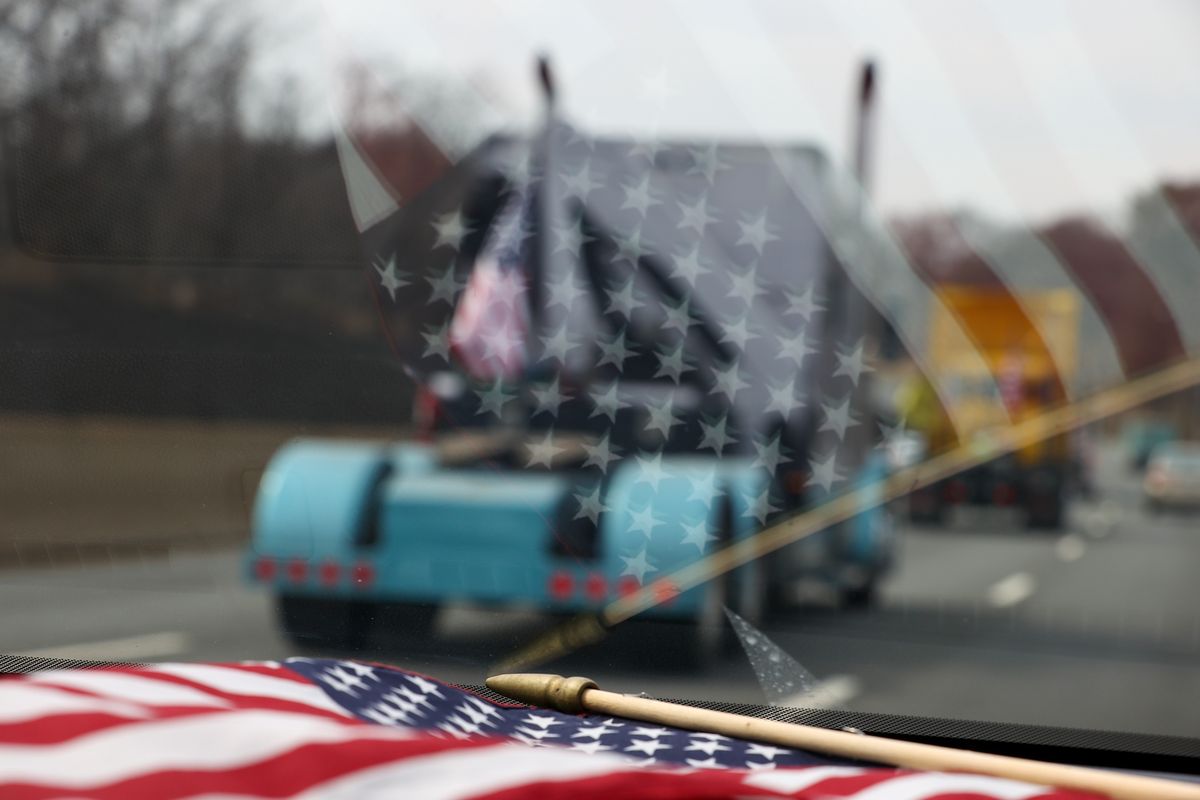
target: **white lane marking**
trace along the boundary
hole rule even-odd
[[[1086,553],[1086,545],[1084,539],[1079,535],[1075,533],[1070,533],[1061,537],[1057,542],[1055,546],[1056,556],[1063,562],[1073,562],[1078,560]]]
[[[182,632],[168,631],[137,636],[86,643],[72,644],[24,651],[17,654],[31,657],[100,660],[140,660],[177,655],[187,651],[191,645],[190,638]]]
[[[820,681],[809,691],[788,696],[773,705],[796,706],[807,708],[836,708],[842,706],[861,693],[862,689],[860,680],[852,675],[834,675]]]
[[[1020,603],[1032,595],[1036,587],[1035,579],[1027,572],[1017,572],[997,582],[988,589],[987,596],[987,601],[991,606],[999,608],[1011,607]]]

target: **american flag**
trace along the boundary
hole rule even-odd
[[[51,671],[0,681],[0,795],[8,800],[63,798],[381,798],[608,798],[843,798],[946,799],[1083,798],[1087,795],[977,775],[906,771],[830,760],[811,753],[634,721],[499,704],[424,676],[381,665],[342,660],[297,658],[284,661],[229,664],[166,664],[145,668]]]

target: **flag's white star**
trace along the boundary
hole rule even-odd
[[[836,468],[836,450],[823,460],[813,459],[809,464],[812,475],[812,483],[828,492],[834,483],[844,477]]]
[[[784,458],[781,452],[782,442],[782,435],[778,434],[767,443],[753,442],[757,454],[754,465],[765,470],[770,474],[774,474],[779,464]]]
[[[635,281],[632,277],[618,290],[606,289],[605,292],[609,299],[606,314],[618,314],[624,317],[626,321],[631,319],[634,310],[644,307],[644,303],[635,296]]]
[[[516,397],[515,392],[506,388],[498,378],[491,387],[486,390],[477,390],[480,400],[480,406],[477,415],[493,414],[498,418],[503,418],[504,407]]]
[[[767,218],[765,211],[762,215],[752,218],[747,221],[739,221],[738,224],[741,230],[741,234],[737,242],[738,245],[747,244],[754,248],[757,253],[761,255],[764,246],[768,243],[779,239],[779,237],[768,230]]]
[[[754,756],[758,756],[773,761],[777,756],[789,754],[789,750],[768,745],[752,742],[747,744],[747,749],[746,753],[747,757]]]
[[[408,285],[409,281],[397,273],[395,253],[384,262],[380,257],[376,259],[374,267],[380,278],[381,285],[387,290],[391,299],[395,302],[396,296],[396,290],[404,286]]]
[[[660,527],[664,524],[654,517],[649,507],[638,511],[629,511],[631,519],[629,529],[630,534],[636,532],[644,535],[649,541],[653,536],[653,528]],[[640,574],[637,579],[641,580]]]
[[[844,354],[840,352],[836,353],[839,364],[833,374],[834,377],[844,375],[850,378],[853,385],[857,386],[862,373],[873,371],[864,361],[864,342],[860,341],[857,346],[848,353]]]
[[[687,545],[692,545],[696,546],[699,552],[703,553],[707,548],[708,543],[716,541],[718,537],[708,532],[708,524],[706,519],[702,519],[695,523],[681,523],[684,533],[681,543]]]
[[[441,698],[445,697],[439,685],[421,676],[409,674],[405,676],[408,681],[417,686],[422,693],[432,695]]]
[[[525,282],[519,271],[514,269],[499,269],[493,285],[494,298],[493,302],[508,308],[514,308],[518,298],[523,296],[525,292]]]
[[[640,227],[628,236],[617,236],[617,250],[616,259],[630,262],[636,264],[641,257],[644,251],[642,239],[642,231]]]
[[[759,286],[755,270],[751,268],[744,272],[738,272],[731,270],[727,273],[731,287],[728,293],[728,297],[740,299],[748,308],[752,307],[756,297],[763,293],[763,289]]]
[[[614,732],[618,729],[603,722],[598,725],[580,725],[577,730],[572,736],[572,738],[588,738],[597,739]]]
[[[529,713],[522,721],[529,725],[534,725],[541,729],[547,730],[552,726],[564,724],[554,716],[546,715],[540,715]]]
[[[751,770],[772,770],[776,768],[776,763],[772,762],[765,762],[751,761],[747,759],[746,766]]]
[[[621,207],[622,210],[631,209],[635,210],[640,216],[644,216],[651,205],[660,203],[653,195],[651,191],[651,173],[646,173],[639,182],[623,187],[625,199]]]
[[[770,414],[776,412],[786,419],[798,408],[804,404],[796,400],[795,393],[795,379],[777,386],[768,386],[767,390],[768,396],[768,401],[763,414]]]
[[[664,301],[663,308],[665,319],[661,326],[661,330],[674,330],[685,336],[691,326],[695,324],[691,314],[689,300],[684,296],[676,305]]]
[[[631,575],[640,583],[644,582],[645,574],[653,568],[648,559],[648,553],[647,549],[643,547],[637,554],[631,557],[621,556],[620,557],[624,565],[621,575]]]
[[[676,383],[680,382],[683,374],[690,369],[684,358],[684,346],[682,342],[673,350],[665,353],[659,352],[655,354],[659,362],[659,367],[653,377],[667,377]]]
[[[603,185],[602,183],[593,179],[591,174],[590,163],[586,158],[576,171],[564,174],[562,179],[568,192],[582,199],[586,200],[593,190]]]
[[[654,491],[658,491],[661,481],[670,477],[664,467],[662,453],[658,452],[648,459],[638,456],[636,460],[638,468],[638,482],[644,482],[650,484]]]
[[[602,355],[595,366],[601,367],[607,364],[613,364],[619,371],[622,367],[624,362],[630,355],[632,351],[626,344],[626,337],[625,330],[623,329],[614,334],[610,340],[597,339],[597,343]]]
[[[580,508],[573,519],[587,518],[593,523],[598,523],[600,514],[611,510],[601,499],[601,487],[598,483],[589,494],[578,493],[574,496]]]
[[[587,455],[583,467],[598,466],[602,472],[607,472],[608,465],[619,457],[615,447],[610,444],[610,436],[607,430],[598,443],[592,444],[584,440],[582,447]]]
[[[367,685],[362,679],[338,665],[325,671],[319,675],[320,680],[339,692],[357,696],[357,689],[366,689]]]
[[[546,387],[534,387],[530,390],[535,400],[535,407],[534,414],[545,412],[557,417],[559,406],[569,398],[560,389],[560,380],[556,374],[552,381]]]
[[[506,354],[511,352],[523,343],[518,333],[504,326],[489,330],[484,331],[479,335],[484,345],[483,359],[489,361],[498,361]]]
[[[647,158],[652,165],[656,163],[658,153],[665,149],[661,143],[653,139],[642,139],[634,142],[628,153],[628,158],[631,163],[634,159],[641,158]]]
[[[698,174],[704,177],[705,181],[710,184],[714,182],[716,175],[722,166],[718,154],[718,147],[715,143],[704,146],[693,147],[690,151],[693,159],[693,165],[688,174]]]
[[[646,736],[656,738],[667,735],[674,735],[675,731],[661,727],[645,727],[635,726],[634,730],[629,736]]]
[[[434,249],[443,246],[448,246],[457,251],[463,236],[467,234],[469,229],[465,222],[465,218],[460,208],[439,216],[432,224],[436,232],[436,240],[433,246]]]
[[[791,360],[797,368],[802,367],[805,358],[817,350],[808,343],[806,333],[802,330],[790,336],[780,335],[779,339],[778,358]]]
[[[618,394],[618,384],[614,381],[601,392],[599,386],[588,395],[595,407],[588,419],[603,415],[609,419],[610,424],[615,424],[617,414],[622,404]]]
[[[556,223],[552,225],[551,230],[553,237],[553,243],[552,254],[564,254],[572,258],[578,255],[582,246],[594,238],[584,232],[582,216],[573,220]]]
[[[690,751],[694,750],[702,752],[712,757],[717,752],[731,750],[729,746],[721,744],[719,740],[707,739],[701,739],[698,737],[692,737],[691,741],[685,750]]]
[[[715,469],[711,469],[701,475],[690,475],[689,480],[691,487],[691,492],[688,498],[688,502],[699,501],[707,509],[711,508],[712,503],[717,494],[718,477]]]
[[[376,681],[380,680],[376,674],[374,668],[362,663],[351,661],[341,661],[341,665],[353,672],[358,676],[368,678]]]
[[[806,322],[810,320],[814,313],[825,309],[814,299],[814,287],[810,284],[801,294],[789,294],[788,300],[789,304],[785,313],[798,315]]]
[[[853,415],[850,408],[852,398],[848,395],[839,406],[822,404],[821,409],[825,418],[818,430],[819,432],[828,430],[833,431],[839,439],[843,438],[847,429],[859,423],[858,418]]]
[[[465,284],[457,277],[455,268],[452,263],[437,277],[427,276],[426,281],[431,285],[431,294],[428,305],[433,306],[443,301],[452,306],[455,299]]]
[[[568,312],[572,310],[575,302],[581,297],[585,295],[586,291],[577,285],[569,274],[564,274],[560,280],[547,283],[547,291],[546,308],[552,308],[561,304]]]
[[[571,749],[581,751],[593,755],[599,752],[613,750],[615,746],[605,745],[598,740],[586,742],[571,742]]]
[[[901,419],[896,425],[890,425],[884,422],[879,422],[879,427],[881,438],[879,445],[882,447],[886,447],[905,437],[907,433],[905,420]]]
[[[566,360],[567,353],[577,345],[569,339],[566,321],[564,320],[554,333],[548,336],[539,337],[542,344],[542,359],[553,359],[563,364]]]
[[[736,441],[728,431],[728,415],[721,417],[714,423],[710,425],[702,419],[698,421],[703,435],[697,447],[698,451],[711,447],[716,455],[721,455],[727,445]]]
[[[657,739],[631,739],[631,743],[628,747],[624,748],[624,752],[639,752],[652,757],[658,750],[665,749],[670,749],[670,745],[661,742]]]
[[[752,338],[756,338],[760,335],[749,330],[749,314],[739,316],[736,322],[728,322],[723,325],[720,342],[733,344],[740,351],[744,351],[748,342]]]
[[[673,257],[672,274],[690,285],[694,286],[700,277],[713,271],[702,261],[700,254],[701,246],[698,241],[686,255]]]
[[[647,403],[646,407],[647,421],[644,428],[645,432],[656,431],[665,439],[669,438],[671,428],[682,423],[681,418],[673,411],[671,399],[667,398],[661,404]]]
[[[428,327],[420,334],[426,340],[426,347],[423,354],[424,358],[436,356],[449,361],[450,353],[449,331],[450,322],[446,321],[440,328],[434,327]]]
[[[765,524],[766,519],[769,515],[777,512],[781,509],[773,504],[770,499],[770,489],[768,485],[758,496],[749,498],[750,502],[750,507],[744,512],[743,516],[753,518],[761,525]]]
[[[737,363],[731,363],[724,369],[720,369],[714,365],[712,369],[715,385],[713,391],[726,397],[728,401],[733,403],[736,393],[750,385],[739,374],[739,369]]]
[[[711,215],[708,210],[707,194],[701,194],[694,203],[679,202],[681,217],[679,224],[679,230],[694,230],[697,236],[702,236],[707,226],[715,222],[717,218]]]

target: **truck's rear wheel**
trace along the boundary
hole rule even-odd
[[[931,525],[943,525],[946,518],[946,504],[942,496],[942,488],[940,483],[911,492],[907,498],[909,519],[912,523]]]
[[[368,601],[293,595],[279,595],[276,602],[279,621],[283,632],[292,643],[306,650],[362,650],[366,645],[376,611],[376,604]]]
[[[1030,474],[1025,492],[1026,527],[1030,529],[1052,530],[1062,528],[1065,503],[1065,483],[1061,472],[1050,467]]]

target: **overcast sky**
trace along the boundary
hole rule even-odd
[[[950,0],[789,0],[754,2],[702,0],[349,0],[290,2],[272,64],[302,72],[310,98],[330,94],[329,76],[350,60],[390,62],[468,82],[493,111],[497,123],[512,127],[534,124],[538,102],[531,71],[534,52],[549,52],[557,72],[565,112],[573,122],[589,131],[669,137],[723,136],[741,139],[818,143],[841,163],[848,147],[855,68],[863,55],[873,54],[881,68],[881,111],[877,138],[875,198],[885,215],[970,206],[999,219],[1035,221],[1069,210],[1113,214],[1130,194],[1163,178],[1200,179],[1200,5],[1186,0],[1119,2],[1112,0],[999,0],[979,3]]]

